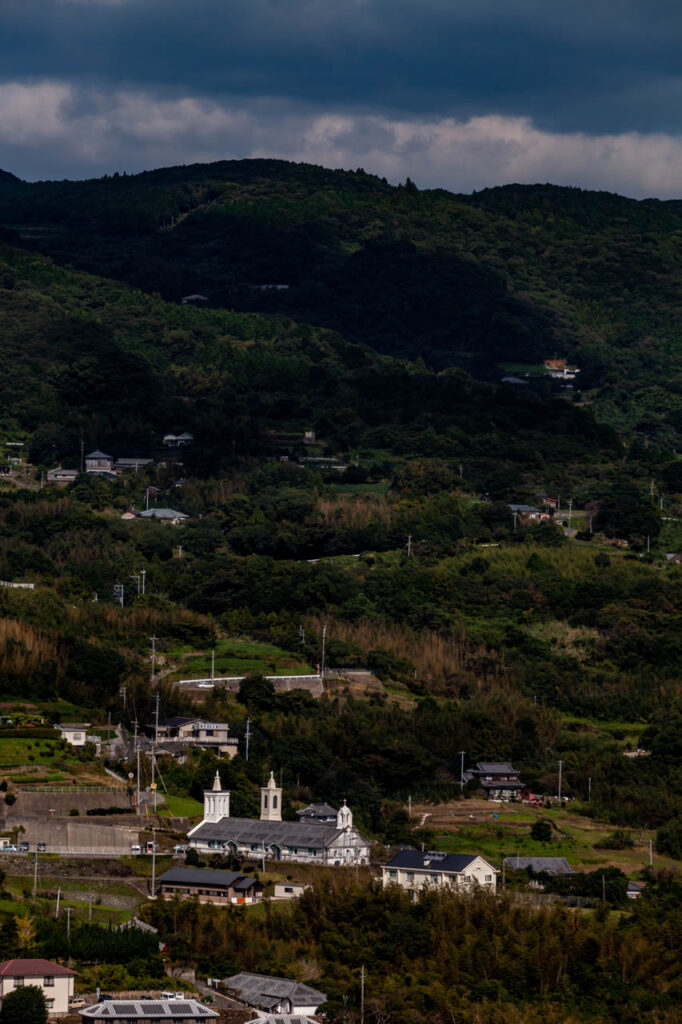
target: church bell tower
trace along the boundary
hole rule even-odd
[[[261,804],[260,819],[264,821],[281,821],[281,799],[282,789],[276,785],[272,771],[269,780],[266,786],[261,787]]]

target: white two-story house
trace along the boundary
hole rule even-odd
[[[13,959],[0,963],[0,1001],[15,990],[28,986],[38,987],[44,993],[49,1017],[67,1015],[69,1008],[69,1001],[74,995],[74,982],[77,972],[59,964],[42,959]]]
[[[420,891],[429,887],[447,887],[456,891],[469,892],[478,888],[496,892],[496,869],[480,855],[452,854],[431,851],[423,852],[410,849],[403,849],[387,865],[382,865],[382,882],[385,887],[394,883],[405,889],[415,898]]]

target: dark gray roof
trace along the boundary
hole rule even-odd
[[[170,519],[179,518],[189,518],[186,514],[172,509],[161,507],[155,507],[140,512],[138,516],[146,518]]]
[[[293,1005],[317,1005],[327,1000],[326,994],[292,979],[243,972],[223,980],[224,985],[236,994],[241,1001],[253,1006],[262,1006],[266,1008],[274,1006],[283,998],[288,998]]]
[[[100,450],[96,450],[84,456],[85,460],[92,459],[104,459],[113,460],[113,456],[109,455],[105,453]]]
[[[224,818],[215,823],[202,822],[192,833],[191,840],[214,840],[223,842],[232,841],[243,844],[284,844],[288,846],[322,849],[327,847],[343,832],[334,825],[308,821],[292,822],[288,821],[270,822],[257,819],[233,818]]]
[[[334,808],[326,802],[320,803],[312,803],[301,810],[297,810],[297,814],[302,817],[323,816],[337,816],[337,809]]]
[[[176,999],[164,1000],[105,1000],[78,1011],[83,1019],[135,1020],[162,1019],[194,1020],[211,1019],[220,1016],[217,1012],[193,999],[184,1000]]]
[[[475,860],[478,855],[454,854],[449,854],[433,851],[424,852],[408,849],[403,849],[385,865],[390,868],[397,868],[416,869],[459,873],[463,871]]]
[[[484,774],[501,774],[505,775],[510,774],[518,775],[518,771],[508,762],[478,762],[476,766],[477,771]]]
[[[164,883],[197,886],[195,885],[205,885],[211,887],[228,887],[244,877],[241,873],[237,872],[215,870],[195,868],[172,868],[159,877],[159,882]]]
[[[564,857],[523,857],[512,856],[504,858],[504,863],[506,866],[514,869],[523,870],[530,867],[535,874],[544,873],[555,876],[566,875],[570,875],[575,873]]]
[[[518,504],[512,503],[508,505],[510,510],[515,511],[521,513],[540,513],[540,510],[533,506],[525,504]]]

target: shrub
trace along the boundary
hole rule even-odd
[[[667,822],[658,830],[656,838],[656,851],[662,854],[666,854],[677,860],[682,859],[682,818],[676,817]]]
[[[538,820],[531,826],[531,838],[536,841],[544,843],[550,842],[552,838],[552,828],[549,822],[542,820]]]

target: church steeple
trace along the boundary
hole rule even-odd
[[[342,806],[337,813],[337,829],[344,829],[351,828],[353,824],[353,817],[351,809],[347,805],[345,798]]]
[[[282,789],[276,785],[272,770],[267,785],[261,788],[261,806],[260,819],[266,821],[281,821],[281,801]]]
[[[217,770],[211,790],[204,791],[204,822],[216,823],[224,818],[229,818],[230,814],[230,792],[222,790],[221,780]]]

